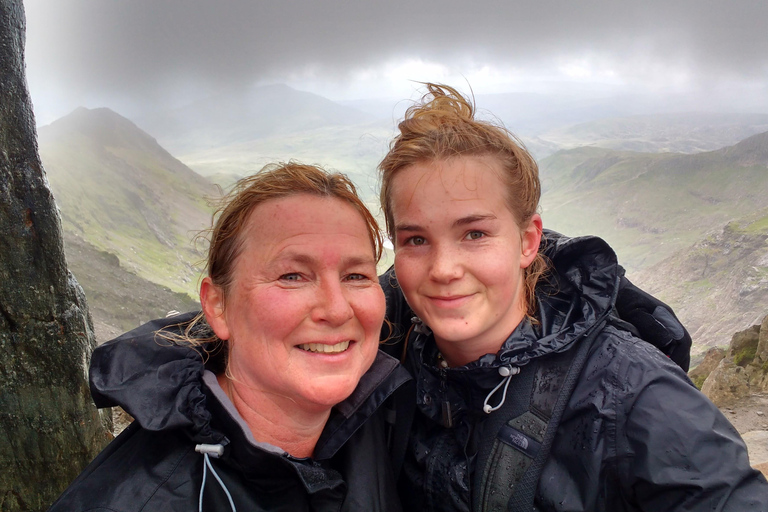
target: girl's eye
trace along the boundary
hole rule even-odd
[[[481,231],[470,231],[466,236],[467,239],[474,240],[479,239],[485,236],[485,235],[486,234]]]
[[[406,241],[406,244],[410,245],[419,246],[424,245],[426,242],[425,238],[419,236],[415,236],[410,238]]]

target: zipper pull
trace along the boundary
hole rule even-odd
[[[452,428],[453,424],[452,416],[451,405],[449,401],[442,401],[442,423],[445,428]]]

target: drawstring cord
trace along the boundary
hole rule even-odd
[[[491,390],[484,400],[483,411],[488,414],[502,407],[506,399],[507,390],[512,377],[520,372],[520,368],[511,366],[501,366],[498,370],[499,373],[503,378],[496,387]],[[502,397],[500,402],[494,408],[488,403],[490,399],[503,384],[504,387]]]
[[[236,508],[234,504],[233,500],[229,491],[215,470],[210,461],[209,455],[218,458],[223,454],[225,448],[221,445],[199,444],[195,446],[195,451],[203,454],[204,458],[203,473],[203,477],[200,491],[198,512],[202,512],[203,499],[207,475],[207,470],[209,469],[224,491],[229,501],[232,511],[236,512]]]

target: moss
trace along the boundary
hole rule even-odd
[[[696,386],[700,391],[703,385],[703,384],[707,377],[707,375],[702,374],[696,376],[692,378],[692,380],[695,386]]]
[[[756,354],[757,349],[757,345],[751,345],[745,347],[734,355],[734,364],[742,367],[746,367],[754,358]]]

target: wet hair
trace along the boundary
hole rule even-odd
[[[379,260],[382,253],[382,237],[376,220],[359,197],[353,183],[344,174],[328,172],[316,166],[290,162],[268,165],[254,175],[244,178],[237,183],[231,192],[221,200],[221,205],[214,214],[212,227],[208,232],[209,248],[206,263],[206,272],[214,284],[222,288],[225,298],[231,286],[236,259],[242,251],[243,235],[248,217],[255,208],[266,201],[304,194],[339,199],[352,205],[365,221],[375,260]]]
[[[495,158],[501,165],[502,173],[500,177],[507,186],[507,205],[521,229],[526,226],[538,209],[541,192],[541,186],[536,162],[519,139],[500,124],[475,119],[475,104],[450,86],[426,83],[427,93],[415,104],[407,109],[404,119],[398,126],[400,132],[391,143],[389,151],[378,167],[381,174],[381,186],[380,197],[388,234],[391,240],[396,240],[392,199],[393,181],[400,171],[414,164],[423,164],[465,156]],[[524,271],[524,285],[527,314],[532,319],[535,312],[535,301],[534,292],[536,284],[547,268],[546,259],[538,252],[536,258]]]
[[[374,258],[378,262],[382,254],[383,240],[378,223],[358,195],[354,184],[345,175],[326,171],[316,166],[290,162],[269,164],[256,173],[237,182],[231,191],[218,201],[219,205],[212,217],[212,226],[197,237],[208,241],[208,252],[204,267],[213,284],[221,288],[225,300],[231,288],[236,261],[242,251],[247,221],[254,209],[267,201],[305,194],[326,198],[339,199],[353,206],[360,214],[366,225]],[[181,326],[182,334],[176,334],[170,329],[158,332],[156,336],[172,343],[198,346],[203,353],[207,368],[218,374],[226,370],[228,353],[228,342],[218,338],[207,324],[204,314],[200,313],[189,323]]]

